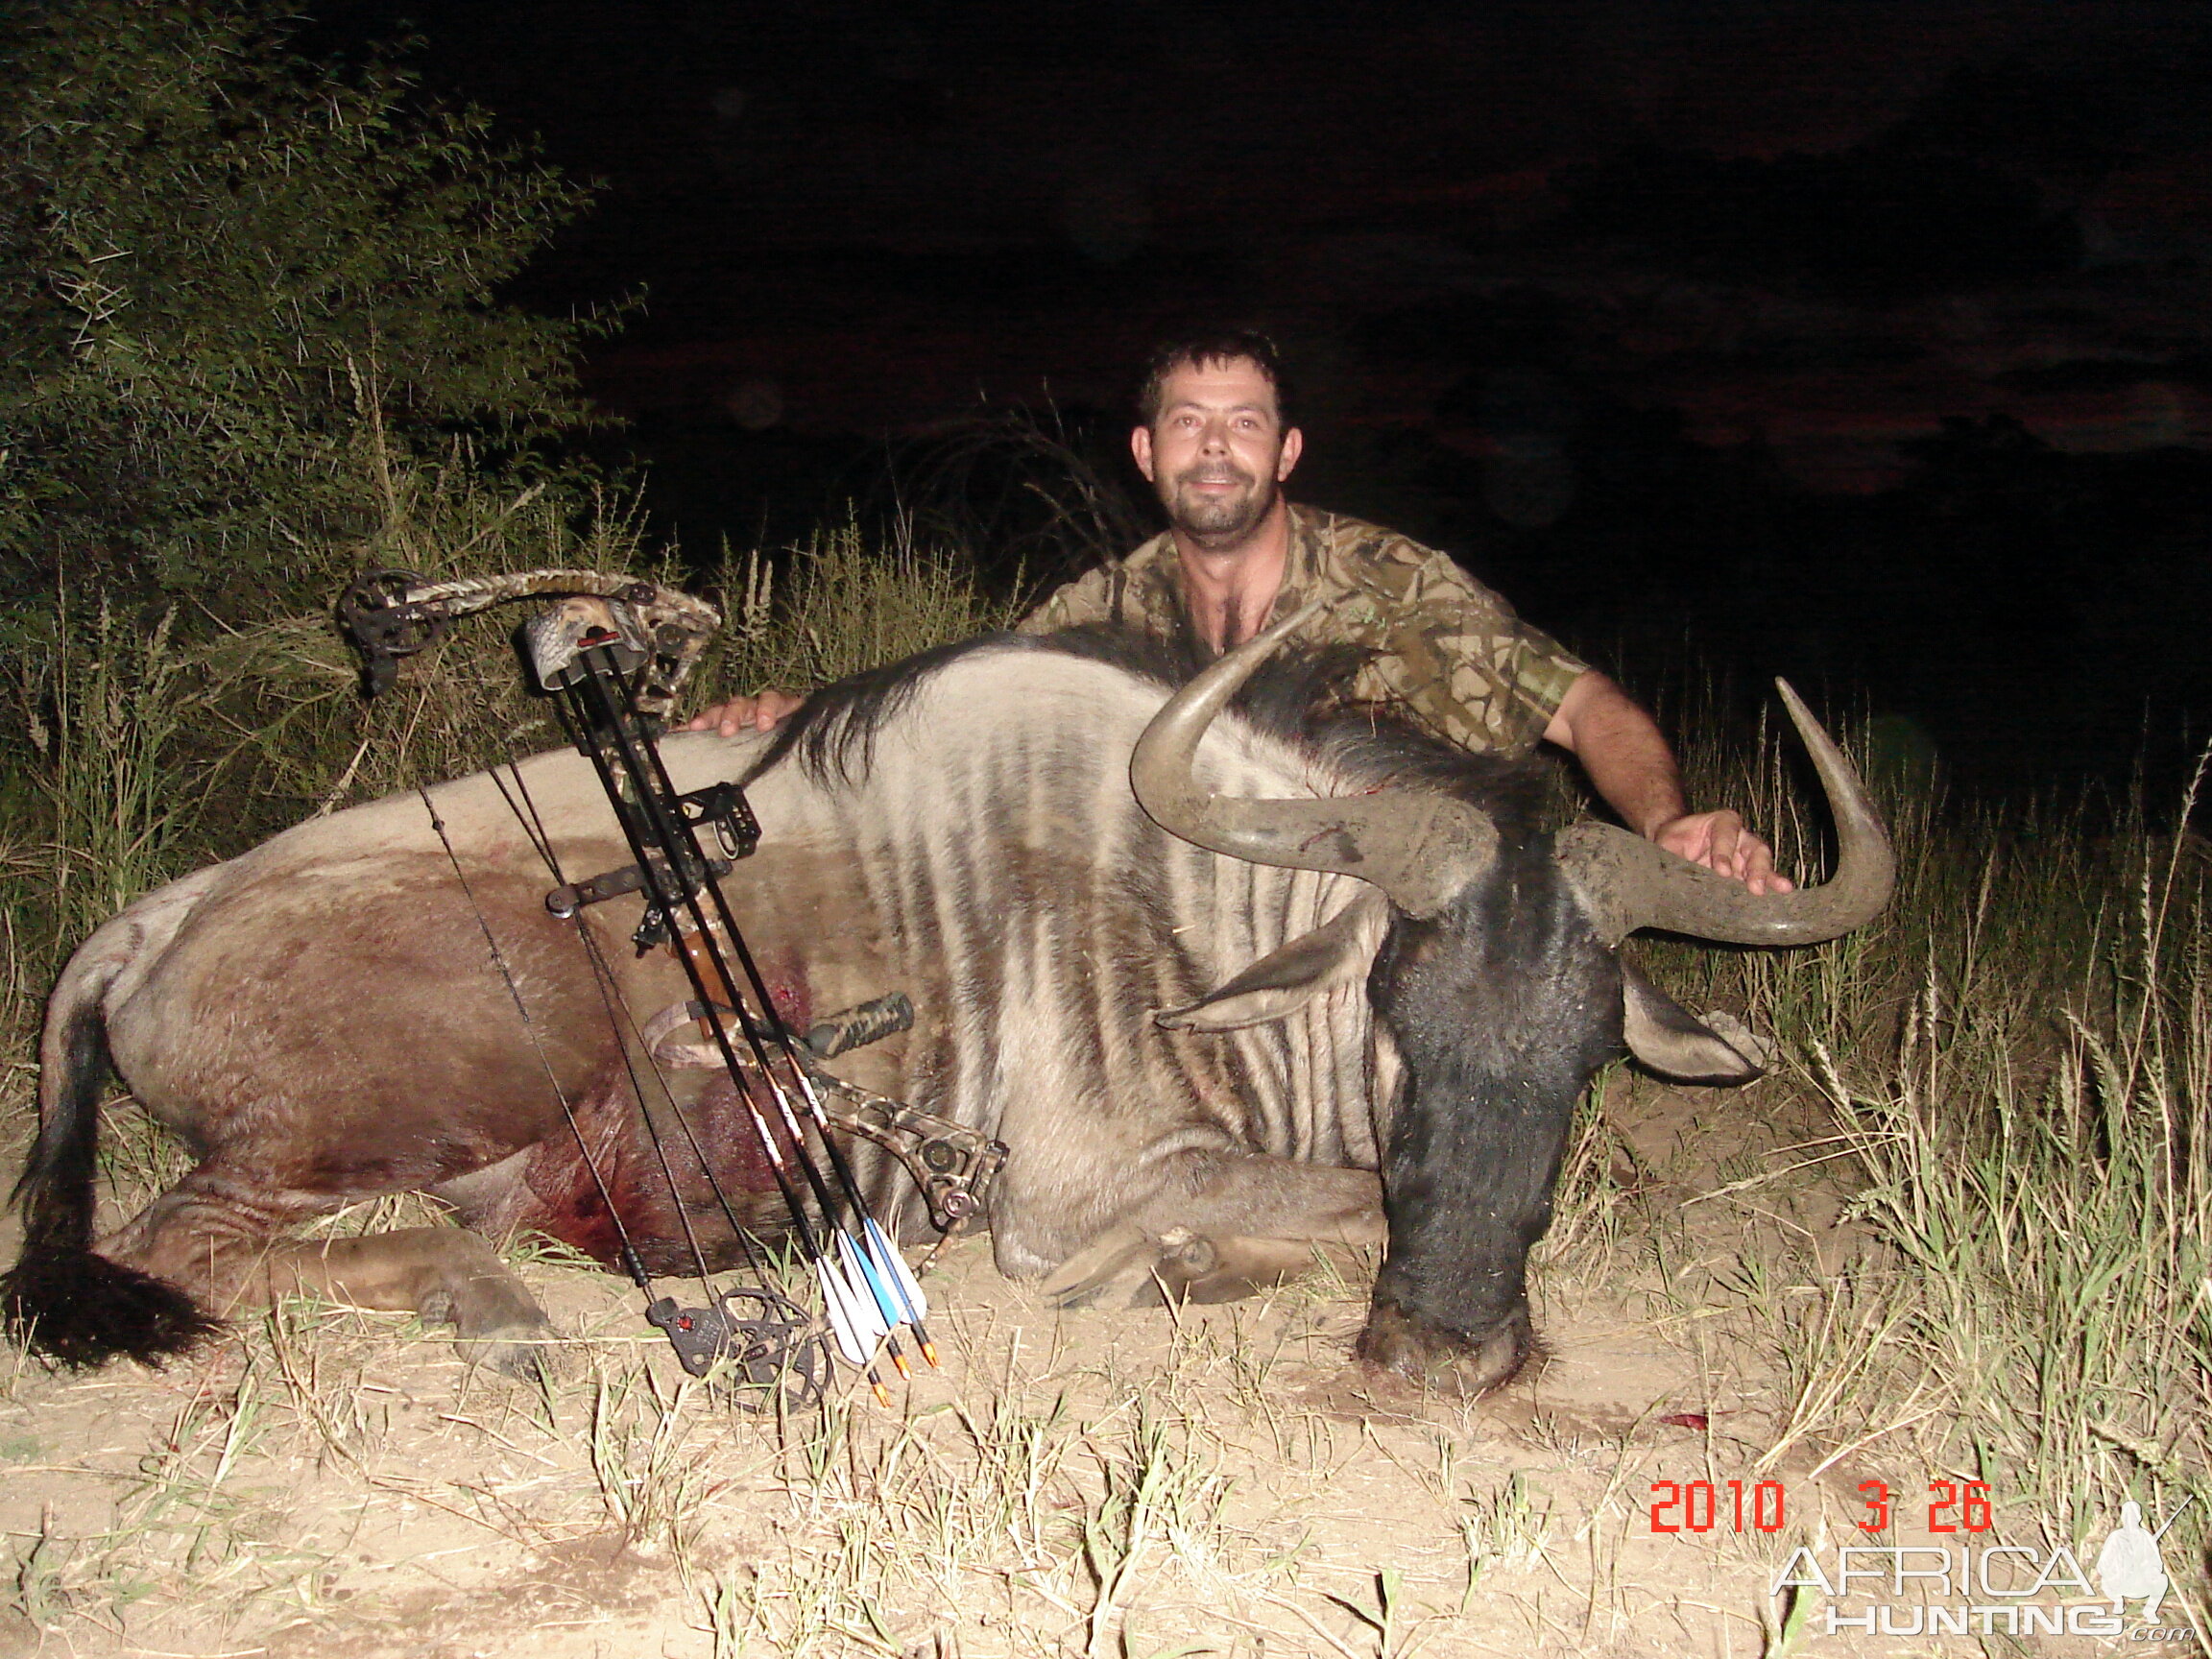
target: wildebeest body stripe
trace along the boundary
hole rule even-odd
[[[1022,1134],[1047,1109],[1060,1133],[1113,1142],[1123,1126],[1176,1117],[1193,1127],[1172,1146],[1149,1136],[1129,1150],[1153,1165],[1193,1148],[1375,1166],[1375,1127],[1363,1106],[1370,1014],[1358,983],[1336,987],[1296,1017],[1220,1035],[1161,1029],[1153,1015],[1195,1000],[1249,964],[1329,919],[1362,889],[1352,878],[1264,867],[1210,854],[1165,832],[1136,805],[1126,776],[1128,752],[1166,692],[1080,659],[985,647],[934,670],[876,731],[861,789],[823,779],[839,835],[857,853],[861,883],[899,954],[898,978],[918,1008],[904,1082],[915,1104],[1007,1138],[1014,1151],[1005,1179],[1019,1190],[1025,1160],[1051,1160],[1055,1148]],[[1236,722],[1224,722],[1203,753],[1209,786],[1223,794],[1258,797],[1358,792],[1362,780],[1316,773],[1310,755]],[[961,728],[967,739],[950,753],[903,741],[908,718],[936,708],[936,729]],[[1039,718],[1039,701],[1065,706],[1066,720]],[[1083,743],[1052,739],[1057,731],[1085,733]]]

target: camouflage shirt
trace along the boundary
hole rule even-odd
[[[1519,620],[1506,602],[1466,575],[1450,558],[1400,535],[1353,518],[1292,505],[1286,567],[1271,616],[1286,615],[1317,596],[1335,602],[1302,632],[1315,643],[1348,641],[1373,653],[1352,685],[1354,702],[1385,705],[1426,730],[1470,750],[1519,755],[1533,749],[1569,688],[1587,666],[1551,639]],[[1062,588],[1019,625],[1032,634],[1089,624],[1113,623],[1169,638],[1184,627],[1180,566],[1170,534],[1163,533],[1130,554]]]

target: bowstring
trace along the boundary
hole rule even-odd
[[[661,1129],[654,1119],[632,1049],[642,1053],[661,1097],[666,1099],[754,1277],[765,1283],[767,1276],[757,1255],[749,1230],[741,1224],[667,1078],[619,988],[600,944],[580,909],[573,921],[604,1009],[614,1031],[631,1087],[704,1290],[712,1295],[711,1275],[686,1206],[683,1203]],[[517,760],[511,755],[506,763],[516,790],[511,796],[495,765],[488,773],[559,887],[568,883]],[[633,1041],[621,1040],[626,1025]]]
[[[578,1117],[548,1057],[507,958],[492,931],[427,788],[418,781],[414,788],[424,805],[432,828],[444,849],[496,969],[515,1006],[534,1052],[560,1107],[598,1195],[616,1232],[623,1265],[640,1288],[649,1288],[649,1281],[630,1235],[582,1131]]]

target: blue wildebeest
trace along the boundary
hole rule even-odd
[[[1328,1239],[1387,1246],[1359,1352],[1367,1361],[1470,1393],[1509,1381],[1532,1351],[1525,1260],[1547,1225],[1572,1104],[1596,1069],[1627,1048],[1671,1076],[1741,1080],[1753,1065],[1640,979],[1614,947],[1639,926],[1719,940],[1781,944],[1835,937],[1878,910],[1891,881],[1887,841],[1844,761],[1794,707],[1839,823],[1839,870],[1825,887],[1764,899],[1601,825],[1542,833],[1530,767],[1464,756],[1371,721],[1318,732],[1222,706],[1284,631],[1278,627],[1174,695],[1109,642],[990,639],[928,655],[820,694],[774,738],[677,734],[662,746],[679,789],[742,775],[766,838],[725,883],[790,1022],[902,988],[917,1009],[912,1031],[839,1062],[853,1081],[986,1130],[1012,1147],[987,1215],[998,1266],[1077,1306],[1173,1292],[1217,1299],[1282,1277]],[[656,1272],[685,1271],[685,1218],[722,1261],[736,1251],[694,1167],[666,1178],[648,1155],[621,1043],[577,943],[542,902],[551,879],[495,783],[480,775],[428,791],[467,879],[464,889],[419,796],[399,795],[309,823],[138,901],[90,937],[60,976],[44,1035],[40,1133],[22,1185],[27,1250],[3,1288],[15,1328],[64,1361],[159,1356],[198,1337],[207,1316],[296,1288],[450,1318],[472,1358],[520,1366],[545,1320],[480,1235],[534,1228],[611,1261],[611,1226],[548,1078],[573,1106],[616,1206]],[[93,1142],[103,1046],[142,1107],[180,1135],[200,1162],[183,1179],[94,1246]],[[579,756],[560,751],[518,769],[569,877],[628,862],[600,787]],[[648,1090],[648,1113],[681,1107],[760,1232],[778,1223],[772,1183],[730,1089],[686,1073]],[[369,1195],[419,1188],[449,1201],[464,1226],[325,1241],[285,1239],[296,1223]],[[674,1007],[687,994],[666,953],[629,954],[637,901],[589,909],[630,1010]],[[911,1190],[861,1146],[863,1175],[909,1237],[925,1222]],[[487,925],[511,967],[528,1024],[486,950]]]

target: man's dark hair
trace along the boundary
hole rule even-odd
[[[1166,378],[1178,369],[1250,360],[1264,373],[1275,391],[1282,425],[1286,429],[1293,424],[1291,390],[1277,344],[1266,334],[1255,328],[1219,328],[1187,334],[1162,343],[1152,353],[1138,399],[1138,412],[1143,425],[1153,425],[1161,413]]]

